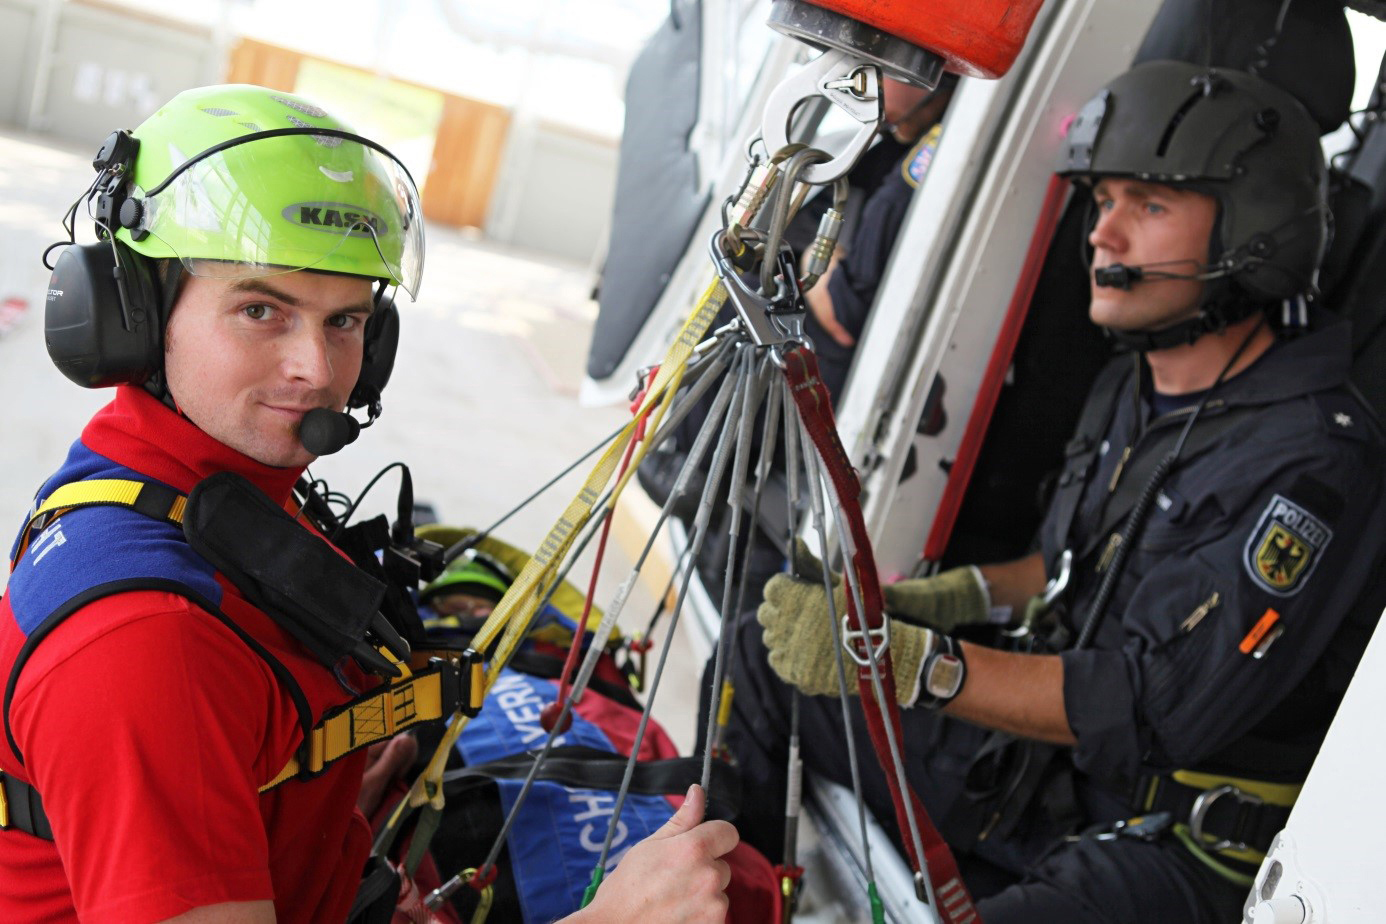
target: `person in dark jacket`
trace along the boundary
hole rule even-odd
[[[1310,295],[1326,241],[1325,171],[1315,123],[1292,96],[1247,73],[1160,60],[1140,65],[1102,89],[1073,122],[1059,168],[1093,204],[1090,319],[1133,350],[1101,374],[1090,395],[1033,554],[1015,561],[957,569],[885,589],[909,778],[954,849],[988,923],[1235,920],[1260,858],[1287,816],[1382,606],[1375,595],[1384,537],[1370,525],[1382,497],[1383,436],[1349,386],[1349,326],[1316,318],[1299,330],[1272,328],[1267,315]],[[779,574],[769,582],[757,619],[739,623],[741,651],[728,745],[750,787],[767,795],[743,810],[742,835],[774,857],[778,851],[790,690],[780,679],[803,692],[801,732],[808,767],[841,783],[850,781],[843,749],[834,662],[822,582]],[[884,825],[894,816],[878,776],[865,797]]]

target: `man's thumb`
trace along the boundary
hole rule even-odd
[[[706,793],[699,784],[693,784],[688,791],[683,804],[674,815],[657,831],[651,835],[651,839],[662,839],[676,836],[694,828],[702,821],[706,803]]]

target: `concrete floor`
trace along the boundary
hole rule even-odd
[[[384,465],[402,459],[412,468],[416,497],[433,505],[444,523],[487,526],[629,418],[625,408],[581,408],[576,401],[597,306],[589,297],[593,281],[589,268],[491,245],[475,234],[430,225],[425,274],[417,303],[403,302],[400,351],[379,422],[345,450],[314,465],[311,472],[338,490],[355,496]],[[17,132],[0,132],[0,392],[8,396],[0,415],[0,526],[7,532],[21,524],[37,488],[59,463],[91,413],[109,400],[109,392],[83,390],[67,381],[49,362],[42,340],[42,308],[48,273],[39,260],[45,246],[66,237],[58,223],[63,212],[92,180],[91,151]],[[700,663],[678,639],[654,710],[683,750],[691,747]],[[628,573],[634,543],[648,533],[652,506],[634,486],[623,503],[595,600],[604,606]],[[496,534],[521,547],[536,547],[579,486],[590,462],[499,528]],[[652,562],[626,607],[622,628],[643,630],[668,573],[666,560]],[[365,516],[393,512],[398,478],[390,474],[373,490],[360,509]],[[592,567],[584,560],[571,573],[585,587]],[[92,241],[91,221],[79,221],[78,241]]]

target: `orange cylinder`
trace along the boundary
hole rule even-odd
[[[866,24],[941,56],[947,69],[968,76],[998,78],[1008,71],[1022,47],[1043,0],[803,0],[808,3]]]

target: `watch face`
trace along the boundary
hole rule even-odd
[[[925,679],[926,690],[931,695],[940,699],[946,700],[956,696],[963,683],[965,668],[962,660],[953,654],[939,653],[931,660]]]

